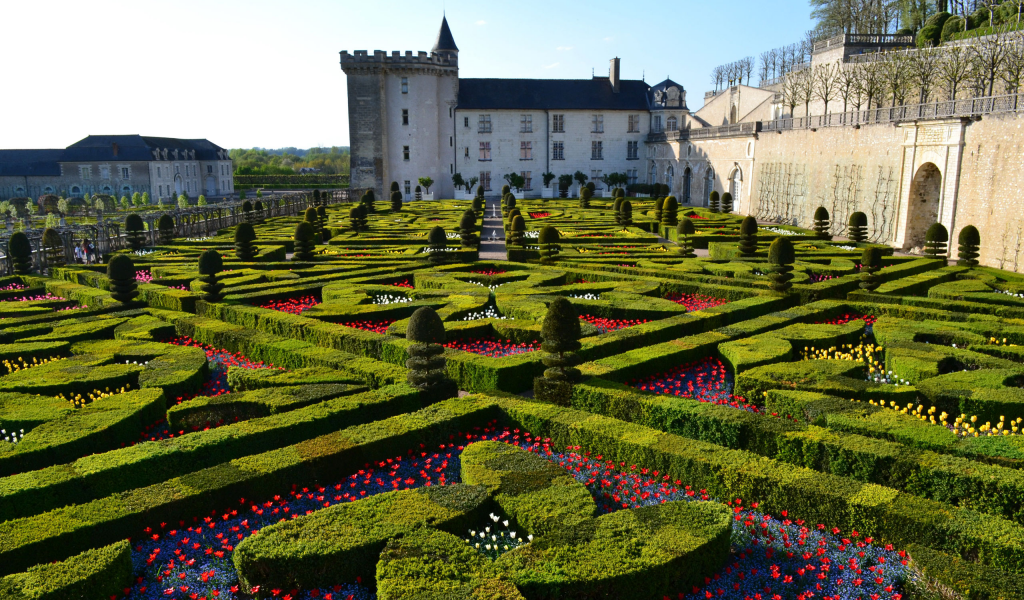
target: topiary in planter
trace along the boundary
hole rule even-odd
[[[830,224],[830,216],[826,208],[820,205],[815,211],[813,217],[813,228],[816,233],[816,238],[824,240],[831,240],[832,236],[829,232]]]
[[[129,214],[125,220],[125,229],[128,242],[133,250],[139,250],[143,248],[145,240],[144,235],[144,224],[142,218],[137,214]]]
[[[292,260],[299,261],[311,261],[314,259],[315,235],[315,230],[313,224],[307,221],[302,221],[296,227],[294,234],[294,251]]]
[[[46,257],[48,268],[52,269],[65,266],[66,263],[63,240],[58,232],[52,228],[46,228],[42,237],[42,244]]]
[[[864,290],[870,292],[878,288],[880,284],[879,278],[877,274],[881,267],[881,259],[882,255],[879,247],[872,246],[864,249],[862,254],[860,282],[859,287]]]
[[[584,187],[580,192],[579,201],[579,207],[585,209],[590,207],[590,201],[592,197],[593,193],[589,188]]]
[[[407,378],[408,383],[419,390],[425,396],[424,403],[457,397],[458,393],[457,385],[446,376],[446,360],[443,356],[445,336],[443,323],[432,307],[421,307],[415,311],[409,320],[406,332],[406,339],[414,343],[406,349],[410,357],[405,363],[409,371]]]
[[[721,200],[720,209],[723,214],[727,214],[731,213],[734,207],[733,202],[733,198],[730,192],[726,192],[721,196]]]
[[[466,210],[462,216],[459,227],[459,232],[462,245],[467,248],[479,245],[479,237],[476,233],[477,229],[476,224],[476,213],[471,210]]]
[[[948,244],[949,238],[947,229],[941,223],[933,223],[926,232],[924,248],[924,254],[931,258],[944,259],[948,252]]]
[[[962,266],[973,267],[979,264],[978,260],[980,247],[980,232],[974,225],[966,225],[960,232],[958,238],[958,265]]]
[[[665,198],[661,197],[657,197],[654,201],[655,220],[660,223],[662,217],[663,209]]]
[[[546,368],[543,377],[534,378],[534,396],[535,400],[569,406],[573,385],[580,380],[581,374],[577,366],[581,360],[576,353],[581,347],[580,339],[581,333],[579,318],[576,310],[568,299],[560,296],[550,303],[543,321],[541,333],[542,341],[541,349],[547,353],[542,360]]]
[[[8,253],[11,258],[13,268],[15,273],[19,275],[27,275],[33,272],[31,252],[31,244],[25,233],[21,232],[15,232],[11,237],[8,244]]]
[[[161,244],[166,245],[172,243],[174,236],[174,228],[175,226],[173,218],[167,214],[162,215],[158,221],[158,230],[160,242]]]
[[[710,212],[715,213],[719,213],[721,209],[720,197],[717,191],[711,191],[709,198],[709,208]]]
[[[236,228],[234,238],[234,243],[237,257],[244,262],[251,262],[258,253],[258,249],[252,244],[256,239],[256,233],[251,223],[241,223]]]
[[[678,202],[674,196],[668,196],[665,200],[662,207],[662,214],[661,223],[666,229],[666,233],[668,228],[677,226],[678,222]]]
[[[868,216],[859,211],[850,214],[850,219],[846,225],[846,236],[851,242],[855,242],[859,244],[867,241],[868,237]]]
[[[619,211],[619,224],[624,227],[628,227],[632,226],[632,203],[628,200],[622,200]]]
[[[395,191],[391,193],[391,212],[401,212],[403,205],[403,199],[402,195],[400,191]]]
[[[560,252],[560,235],[558,231],[555,227],[549,225],[541,228],[538,237],[541,262],[546,264],[553,263]]]
[[[754,255],[757,249],[757,223],[755,218],[747,215],[741,223],[740,232],[739,251],[742,256],[750,256]]]
[[[695,258],[695,254],[690,236],[695,235],[695,227],[693,221],[688,217],[683,216],[679,221],[677,228],[677,253],[684,258]]]
[[[447,239],[444,229],[439,226],[435,226],[429,231],[427,240],[430,251],[428,261],[433,264],[440,264],[446,260],[447,248]]]
[[[791,280],[793,279],[792,271],[795,260],[795,251],[791,242],[785,237],[780,236],[773,241],[769,248],[769,264],[772,265],[770,275],[772,289],[777,292],[787,292],[792,286]]]
[[[201,298],[208,303],[219,302],[223,299],[224,284],[219,281],[218,275],[223,269],[223,260],[218,250],[212,249],[205,251],[200,255],[198,263],[199,278],[200,283],[199,288]],[[236,231],[236,241],[238,236]],[[241,224],[240,227],[247,224]]]
[[[326,208],[322,205],[316,207],[318,224],[320,229],[323,242],[327,242],[331,237],[331,233],[327,227],[328,223]]]
[[[131,302],[138,295],[136,279],[136,272],[134,263],[129,256],[122,254],[117,254],[110,259],[107,266],[107,274],[111,296],[116,300],[123,303]]]
[[[526,230],[525,221],[521,215],[518,215],[511,219],[511,226],[509,236],[509,243],[519,246],[521,248],[525,248],[526,242],[525,232]]]

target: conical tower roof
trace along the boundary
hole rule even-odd
[[[458,48],[455,43],[453,37],[446,19],[446,17],[443,17],[437,39],[432,49],[433,52],[450,51],[458,52]]]

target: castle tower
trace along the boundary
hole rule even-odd
[[[415,189],[419,178],[430,177],[436,183],[430,188],[435,198],[451,197],[454,190],[450,179],[455,160],[454,133],[454,115],[458,92],[458,50],[447,22],[444,18],[431,52],[393,51],[390,55],[376,49],[371,57],[366,50],[340,53],[340,62],[347,79],[351,156],[351,189],[356,190],[373,189],[379,200],[387,200],[390,183],[396,180],[407,199],[406,182],[410,191]]]

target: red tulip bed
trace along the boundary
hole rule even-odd
[[[530,218],[535,219],[545,218],[550,216],[550,212],[530,212],[528,214]]]
[[[716,501],[704,490],[694,489],[668,475],[633,464],[615,463],[572,446],[560,453],[547,440],[516,430],[489,427],[453,436],[433,452],[410,448],[406,454],[371,463],[343,480],[324,485],[267,491],[263,498],[239,498],[238,504],[174,522],[154,523],[133,539],[133,585],[114,599],[237,600],[251,597],[240,592],[231,554],[240,541],[264,527],[343,502],[351,502],[387,491],[451,484],[460,482],[460,455],[466,445],[479,440],[499,440],[522,447],[564,467],[592,492],[601,514],[673,501]],[[731,560],[719,573],[705,579],[705,587],[679,590],[666,598],[693,600],[779,600],[842,599],[901,600],[898,585],[908,574],[906,555],[890,546],[881,547],[855,530],[845,533],[836,528],[790,519],[786,511],[776,517],[758,510],[758,504],[735,499],[727,502],[733,512]],[[286,600],[369,600],[377,596],[359,580],[339,583],[328,588],[300,590],[260,589],[258,595]]]
[[[646,319],[639,320],[621,319],[611,319],[584,314],[578,317],[598,328],[601,334],[608,332],[626,328],[648,322]]]
[[[338,324],[347,327],[355,328],[383,335],[391,324],[395,323],[397,319],[381,319],[379,320],[361,320],[344,323],[340,323]]]
[[[271,300],[255,306],[260,308],[264,308],[286,312],[297,315],[314,306],[318,305],[321,302],[314,296],[308,295],[297,298],[293,298],[282,300]]]
[[[700,294],[670,294],[664,297],[666,299],[686,307],[688,311],[696,311],[714,307],[727,303],[728,300]]]
[[[470,273],[489,276],[493,276],[507,273],[509,271],[505,270],[489,269],[483,270],[474,270]]]
[[[696,362],[678,366],[666,372],[626,382],[626,385],[642,391],[696,399],[700,401],[723,405],[760,414],[761,409],[744,398],[732,394],[733,378],[721,361],[715,358],[708,357]]]
[[[836,318],[825,321],[819,321],[814,324],[824,324],[843,325],[849,323],[854,320],[864,320],[867,326],[872,326],[877,320],[877,316],[871,315],[865,315],[857,313],[846,313]]]
[[[407,279],[402,281],[390,284],[393,286],[411,289],[415,288],[411,279]]]
[[[450,348],[490,357],[501,357],[535,351],[540,348],[540,342],[518,343],[490,336],[481,338],[451,341],[444,344],[445,348]]]

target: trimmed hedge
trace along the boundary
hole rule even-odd
[[[340,384],[315,384],[309,385],[268,388],[245,392],[239,392],[212,397],[199,397],[172,407],[167,412],[167,423],[173,429],[199,428],[223,422],[241,421],[286,412],[334,398],[365,391],[365,387],[360,385]]]
[[[7,600],[95,600],[119,596],[125,588],[131,586],[132,578],[131,547],[126,539],[110,545],[86,551],[61,562],[37,565],[24,572],[8,575],[0,579],[0,598]]]

